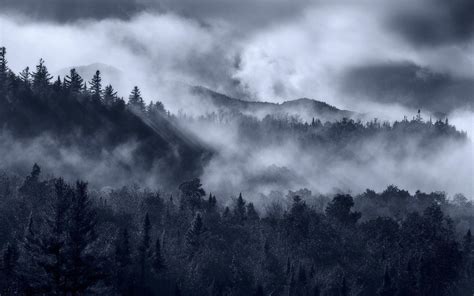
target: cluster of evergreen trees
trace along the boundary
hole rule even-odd
[[[13,104],[18,100],[28,100],[29,97],[36,96],[36,99],[52,99],[61,98],[65,100],[69,97],[75,97],[80,96],[82,100],[92,100],[101,104],[119,109],[127,105],[136,111],[152,113],[165,114],[166,112],[161,102],[154,103],[153,100],[146,106],[139,89],[136,85],[131,92],[127,104],[122,98],[118,96],[112,85],[108,85],[103,88],[101,74],[98,69],[89,82],[85,81],[73,67],[63,79],[59,76],[54,80],[48,70],[43,59],[41,58],[33,73],[28,66],[17,75],[8,68],[8,62],[6,56],[6,47],[0,47],[0,95],[4,102]]]
[[[280,204],[269,205],[266,209],[257,209],[241,195],[224,204],[212,193],[207,196],[198,179],[182,183],[173,195],[132,187],[125,187],[105,192],[88,192],[86,183],[67,184],[62,178],[42,179],[39,166],[35,165],[31,173],[24,179],[4,172],[0,178],[0,246],[2,253],[0,264],[0,287],[2,295],[304,295],[472,295],[474,288],[474,246],[470,230],[459,232],[459,225],[474,225],[473,204],[460,196],[449,202],[443,194],[418,192],[414,195],[392,186],[380,194],[370,190],[357,197],[341,194],[325,198],[324,208],[316,207],[315,197],[301,196],[296,192],[289,192],[287,206]],[[379,214],[372,211],[378,208],[392,208]],[[395,208],[391,206],[402,202],[411,206]]]
[[[54,79],[48,71],[44,61],[40,60],[34,72],[27,68],[17,75],[8,68],[5,48],[0,49],[0,124],[3,134],[8,133],[18,141],[36,139],[47,136],[55,141],[55,147],[51,147],[51,153],[60,154],[60,150],[72,147],[84,157],[99,163],[103,160],[104,154],[115,154],[117,147],[133,144],[133,150],[129,151],[129,162],[112,168],[131,180],[138,175],[137,171],[151,173],[158,163],[169,168],[161,171],[162,181],[174,185],[179,175],[189,179],[200,172],[206,150],[198,141],[190,140],[191,136],[176,128],[170,119],[171,115],[165,109],[161,102],[151,102],[146,105],[138,87],[134,87],[126,103],[109,84],[103,88],[101,75],[98,70],[88,83],[73,68],[66,77]]]
[[[425,122],[419,113],[409,121],[406,116],[402,121],[388,122],[381,122],[376,119],[366,122],[345,118],[338,121],[324,123],[314,117],[311,122],[303,121],[298,117],[281,114],[268,115],[261,119],[238,112],[230,112],[223,110],[195,118],[182,114],[177,114],[182,121],[213,126],[237,125],[240,138],[259,145],[273,144],[290,140],[300,143],[304,147],[311,149],[315,147],[340,148],[352,147],[357,144],[374,140],[383,139],[390,146],[400,147],[405,143],[415,140],[424,148],[436,146],[451,141],[463,142],[467,140],[466,132],[458,131],[455,126],[449,124],[448,119],[443,120],[439,119],[434,122],[431,118]]]
[[[24,179],[10,172],[0,173],[0,294],[5,295],[321,295],[335,296],[356,295],[472,295],[474,288],[474,247],[470,230],[474,223],[473,204],[461,196],[450,202],[442,193],[409,193],[392,186],[380,193],[369,190],[357,197],[343,194],[314,197],[304,191],[290,192],[285,204],[273,203],[258,209],[240,194],[227,203],[224,198],[206,194],[198,178],[185,182],[178,181],[199,174],[196,170],[205,150],[172,124],[183,122],[183,117],[170,115],[159,102],[146,105],[137,86],[133,89],[127,103],[117,95],[112,86],[103,87],[99,71],[87,84],[73,68],[66,77],[54,80],[41,59],[33,73],[27,68],[17,76],[8,68],[5,48],[0,48],[0,125],[19,139],[36,137],[46,132],[56,137],[59,143],[83,149],[90,158],[100,160],[103,149],[113,150],[122,143],[137,139],[140,144],[131,162],[123,165],[145,168],[155,167],[155,160],[159,160],[162,176],[170,172],[170,179],[181,184],[163,193],[134,186],[118,188],[106,192],[90,190],[85,182],[69,184],[61,178],[43,178],[37,164]],[[224,124],[229,119],[238,122],[242,141],[270,144],[294,139],[311,149],[320,144],[335,153],[345,147],[350,150],[356,142],[382,135],[393,143],[417,136],[422,145],[431,146],[443,140],[465,140],[466,136],[447,122],[425,122],[419,117],[388,125],[373,121],[366,124],[346,119],[332,123],[305,123],[290,117],[269,116],[261,120],[239,114],[224,118],[213,114],[196,120]],[[185,118],[190,123],[197,123],[193,119]]]

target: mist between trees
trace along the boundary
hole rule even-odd
[[[42,295],[46,294],[113,295],[469,295],[473,288],[474,251],[470,229],[474,225],[473,204],[460,194],[450,202],[443,193],[418,193],[413,195],[392,185],[379,193],[369,190],[356,197],[344,194],[313,197],[309,191],[289,192],[284,203],[274,201],[264,210],[259,210],[241,194],[225,207],[213,193],[206,194],[198,178],[182,183],[174,195],[133,187],[125,187],[107,192],[88,192],[86,183],[67,184],[62,178],[42,179],[40,166],[35,165],[29,175],[23,178],[3,173],[0,179],[1,245],[3,252],[0,283],[4,295]]]
[[[309,122],[286,114],[273,114],[262,118],[224,108],[201,116],[169,113],[160,102],[145,104],[138,87],[134,87],[127,102],[116,94],[112,86],[103,87],[99,70],[88,83],[73,69],[63,78],[52,79],[42,59],[32,72],[27,68],[18,75],[8,69],[5,50],[0,50],[0,109],[2,165],[5,171],[0,177],[0,246],[2,250],[0,285],[4,295],[397,295],[471,295],[474,288],[474,256],[471,229],[474,224],[473,203],[457,191],[471,195],[472,145],[466,133],[458,131],[447,119],[424,120],[420,111],[415,117],[391,123],[374,120],[366,122],[345,118],[322,123],[317,117]],[[72,183],[76,178],[91,181],[91,189],[82,181]]]
[[[391,123],[378,120],[363,121],[344,118],[347,113],[330,106],[332,121],[322,122],[318,116],[327,117],[327,113],[315,113],[313,118],[302,119],[286,113],[259,115],[251,106],[242,111],[232,107],[237,101],[229,98],[223,105],[215,106],[205,98],[189,93],[191,103],[210,107],[202,114],[170,113],[160,101],[146,104],[137,86],[133,89],[127,102],[118,96],[111,85],[103,87],[100,71],[87,83],[73,68],[67,77],[52,79],[43,60],[32,71],[27,68],[17,76],[8,69],[4,55],[2,106],[2,142],[0,148],[4,157],[4,167],[26,174],[32,163],[38,162],[47,173],[59,174],[69,180],[79,177],[90,181],[94,187],[117,186],[139,183],[152,188],[173,189],[183,181],[200,176],[209,189],[225,197],[240,191],[250,196],[268,195],[273,191],[297,190],[305,187],[318,193],[351,192],[359,193],[368,188],[380,190],[393,183],[414,192],[419,189],[445,191],[452,195],[460,192],[471,197],[474,191],[470,177],[473,169],[472,143],[464,132],[460,132],[445,119],[423,118],[423,113]]]

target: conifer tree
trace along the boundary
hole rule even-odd
[[[359,220],[361,216],[361,212],[352,212],[351,209],[354,205],[353,197],[349,195],[337,194],[333,199],[326,207],[326,215],[331,218],[340,223],[346,225],[354,225]]]
[[[108,106],[110,106],[114,104],[114,103],[117,99],[117,92],[113,89],[112,85],[107,85],[105,88],[103,96],[104,103]]]
[[[2,270],[4,274],[8,277],[10,277],[14,275],[15,270],[17,262],[19,255],[18,250],[16,244],[8,243],[6,247],[3,252]]]
[[[230,208],[227,206],[226,206],[222,215],[222,218],[226,221],[230,219],[231,218],[230,215]]]
[[[70,71],[69,75],[66,76],[65,79],[64,85],[67,90],[71,93],[80,93],[83,88],[83,80],[81,76],[77,73],[76,69],[72,68]]]
[[[213,199],[212,193],[209,193],[207,204],[207,209],[212,211],[215,207],[214,198]]]
[[[465,274],[468,277],[473,277],[474,275],[474,244],[472,238],[471,230],[469,229],[466,234],[463,238],[462,245],[463,251],[463,255]],[[473,286],[474,288],[474,283]]]
[[[27,176],[23,184],[19,189],[20,193],[23,193],[29,190],[30,188],[35,186],[35,184],[39,183],[39,178],[41,171],[41,169],[38,164],[35,163],[32,168],[32,170],[29,176]]]
[[[119,268],[128,266],[131,262],[131,253],[128,230],[125,227],[120,233],[115,242],[115,261],[117,265]]]
[[[236,204],[234,210],[234,215],[237,221],[239,222],[243,222],[245,220],[246,206],[245,208],[246,203],[242,196],[242,195],[240,192],[238,199],[237,197]]]
[[[140,247],[139,249],[141,253],[146,254],[149,252],[151,239],[150,234],[151,228],[151,224],[148,213],[146,213],[143,224],[142,232],[141,235],[142,235]]]
[[[153,260],[152,265],[155,272],[155,273],[159,274],[160,273],[166,268],[164,259],[162,254],[161,247],[161,243],[159,239],[160,238],[157,238],[155,244],[155,248],[153,256]]]
[[[60,76],[58,76],[56,80],[53,84],[53,90],[57,93],[61,91],[62,89],[63,84],[62,83]]]
[[[198,209],[201,209],[202,205],[202,197],[206,195],[199,178],[194,178],[193,180],[184,182],[178,186],[181,193],[181,206],[189,208],[193,212]]]
[[[50,199],[47,200],[47,205],[41,220],[43,224],[39,231],[35,231],[33,223],[33,217],[31,216],[25,236],[23,246],[23,257],[24,267],[22,270],[22,277],[27,281],[26,286],[27,290],[52,294],[56,295],[65,293],[67,290],[66,283],[68,282],[66,271],[70,271],[67,264],[66,247],[66,230],[68,227],[66,216],[69,208],[71,194],[71,190],[67,184],[61,179],[57,179],[54,183],[54,191]]]
[[[474,248],[472,237],[471,230],[469,229],[466,234],[463,238],[463,251],[465,258],[470,259],[473,254],[473,246]]]
[[[90,84],[90,88],[91,92],[93,98],[97,100],[101,100],[103,91],[101,81],[102,81],[101,76],[101,74],[99,70],[97,70],[89,84]]]
[[[129,97],[128,105],[134,109],[134,110],[142,112],[145,112],[145,104],[140,91],[138,87],[136,86],[135,86],[132,91]]]
[[[4,47],[0,47],[0,79],[4,79],[5,78],[4,75],[6,75],[8,71],[8,67],[7,65],[8,63],[6,57],[6,48]]]
[[[91,201],[87,192],[87,183],[79,181],[76,184],[74,193],[72,199],[68,217],[68,222],[66,248],[67,264],[67,285],[66,290],[73,295],[82,295],[87,288],[94,286],[96,282],[100,279],[100,274],[98,268],[98,258],[93,247],[97,239],[97,235],[95,231],[96,219],[96,214]]]
[[[133,279],[131,267],[132,260],[131,255],[130,239],[129,234],[127,228],[125,228],[120,231],[118,236],[115,242],[115,275],[114,273],[115,281],[115,291],[117,295],[131,295],[133,292]]]
[[[36,93],[41,95],[45,94],[50,84],[50,80],[52,79],[52,76],[50,75],[43,59],[40,59],[39,63],[36,67],[36,71],[32,74],[33,83],[32,84],[33,89]]]
[[[17,270],[18,266],[19,252],[16,243],[8,243],[6,247],[3,252],[2,261],[1,271],[3,275],[4,279],[4,284],[0,293],[7,295],[14,295],[17,289]]]
[[[34,226],[33,216],[30,215],[28,224],[26,228],[22,245],[22,250],[20,260],[20,268],[19,272],[22,280],[23,289],[26,295],[34,295],[41,292],[45,292],[49,291],[46,286],[48,282],[48,279],[44,270],[41,265],[42,265],[43,250],[42,243]]]
[[[254,221],[259,219],[259,215],[254,206],[251,202],[247,204],[246,211],[246,215],[250,221],[251,220]]]
[[[7,84],[8,72],[9,71],[8,68],[7,64],[8,64],[6,57],[6,48],[4,47],[0,47],[0,90],[1,92],[5,91],[5,88]]]
[[[65,183],[63,179],[56,179],[54,186],[54,191],[53,198],[50,200],[49,209],[44,218],[45,223],[45,227],[41,235],[42,248],[44,249],[43,253],[48,259],[41,263],[50,280],[51,284],[50,290],[54,293],[60,293],[66,289],[65,285],[66,281],[65,276],[66,264],[65,252],[67,219],[66,215],[70,205],[72,192],[70,187]]]
[[[18,190],[24,202],[32,206],[32,208],[39,209],[43,208],[45,205],[44,201],[46,192],[46,186],[45,182],[41,182],[39,178],[41,172],[41,168],[35,163],[32,168],[30,175],[28,175],[23,183]]]
[[[203,232],[203,223],[202,218],[200,213],[196,213],[194,220],[192,222],[191,226],[186,233],[185,238],[186,244],[189,254],[190,257],[193,257],[196,252],[199,248],[201,241],[200,242],[201,236]]]
[[[30,67],[27,67],[21,71],[19,75],[22,82],[26,87],[30,87],[31,83],[31,74],[29,68]]]
[[[151,261],[150,260],[152,256],[151,248],[151,238],[150,234],[151,228],[151,224],[148,213],[146,213],[143,223],[141,234],[141,239],[140,244],[138,248],[138,260],[139,284],[140,294],[146,294],[148,289],[147,283]]]

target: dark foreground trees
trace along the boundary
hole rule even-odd
[[[61,178],[44,179],[39,165],[34,165],[30,174],[23,179],[9,172],[0,173],[0,295],[312,295],[472,295],[474,288],[474,246],[469,228],[474,227],[473,203],[460,195],[450,202],[443,193],[410,193],[392,186],[380,193],[369,190],[356,197],[346,194],[313,198],[306,190],[294,192],[281,204],[271,204],[267,208],[254,206],[255,198],[236,193],[235,198],[207,195],[199,179],[192,179],[165,192],[156,192],[134,186],[97,191],[80,182],[71,184]],[[133,139],[140,143],[126,169],[139,166],[146,175],[157,156],[166,171],[175,169],[173,181],[186,175],[195,175],[190,165],[201,154],[170,126],[168,121],[181,120],[166,112],[161,102],[145,105],[138,88],[134,88],[126,105],[110,85],[102,89],[100,72],[87,84],[74,69],[65,79],[52,79],[42,59],[32,74],[27,68],[18,76],[9,71],[4,48],[0,52],[0,124],[16,137],[29,138],[48,132],[77,149],[86,151],[89,159],[103,160],[104,154]],[[287,118],[267,117],[259,121],[241,114],[236,117],[245,135],[267,142],[275,138],[296,139],[310,149],[316,146],[354,148],[340,144],[349,139],[368,139],[382,135],[397,141],[414,134],[421,135],[420,142],[429,147],[447,138],[462,139],[466,138],[446,122],[425,123],[419,118],[386,126],[375,121],[364,124],[350,120],[323,124],[315,120],[311,125]],[[119,174],[103,175],[102,185]],[[157,130],[168,136],[164,139]],[[77,130],[79,136],[70,135]]]
[[[351,195],[335,195],[323,211],[311,206],[313,201],[292,195],[288,208],[280,214],[262,212],[240,194],[226,207],[211,193],[207,199],[198,179],[184,183],[178,188],[180,199],[135,187],[107,192],[88,192],[86,183],[78,182],[72,185],[61,179],[42,179],[40,166],[35,165],[31,173],[23,180],[1,177],[0,216],[10,216],[15,223],[2,224],[0,278],[1,295],[335,295],[472,295],[474,287],[474,250],[471,231],[457,233],[455,225],[469,225],[474,216],[459,215],[455,213],[473,205],[466,201],[461,205],[441,199],[438,193],[409,195],[393,186],[381,193],[370,191],[354,199]],[[400,193],[417,210],[365,219],[365,211],[372,202],[380,207],[398,201]],[[454,213],[454,218],[447,217],[446,212]],[[125,200],[129,206],[123,207]]]

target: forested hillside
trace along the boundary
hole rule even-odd
[[[72,178],[76,174],[84,176],[88,173],[91,178],[108,178],[109,185],[115,185],[126,182],[142,181],[153,172],[159,171],[160,183],[176,186],[179,181],[199,174],[208,153],[196,138],[175,127],[169,120],[169,116],[160,102],[151,103],[146,106],[138,88],[134,88],[127,103],[118,96],[111,85],[103,86],[101,82],[101,75],[99,71],[89,81],[85,81],[73,68],[65,78],[53,78],[49,73],[45,63],[42,59],[33,71],[26,67],[18,76],[9,71],[4,47],[0,55],[0,123],[2,130],[3,145],[0,150],[9,151],[29,147],[36,147],[36,151],[44,152],[43,160],[48,169],[60,168]],[[18,162],[10,165],[17,168],[25,163]],[[79,169],[69,168],[77,163],[83,167]],[[99,181],[96,185],[107,184]],[[151,178],[150,183],[158,180]]]
[[[214,98],[230,108],[220,108],[198,117],[170,113],[161,102],[147,104],[136,86],[126,101],[118,96],[111,85],[103,86],[99,70],[88,82],[72,68],[65,78],[52,78],[43,59],[32,72],[27,68],[18,75],[8,69],[6,51],[0,50],[0,153],[0,294],[5,295],[322,295],[333,296],[360,295],[406,296],[411,295],[472,295],[474,288],[474,245],[470,229],[474,228],[474,205],[468,197],[440,192],[407,191],[392,185],[381,191],[370,189],[360,192],[336,188],[324,191],[315,180],[352,179],[364,187],[363,179],[371,178],[380,183],[382,172],[395,163],[402,168],[416,161],[433,165],[426,167],[415,165],[407,167],[418,178],[428,179],[443,170],[432,170],[440,155],[454,154],[450,147],[470,143],[466,133],[458,131],[447,119],[434,121],[423,117],[420,111],[412,118],[391,123],[375,120],[367,122],[346,118],[346,112],[320,102],[304,100],[272,105],[265,117],[247,113],[250,103],[229,98]],[[338,118],[326,122],[324,116],[305,120],[286,111],[284,104],[324,109]]]
[[[98,70],[87,82],[73,67],[64,78],[51,76],[43,59],[32,71],[26,67],[18,76],[9,70],[4,48],[2,49],[1,62],[0,122],[2,126],[0,152],[5,155],[3,167],[24,174],[33,163],[38,162],[48,174],[57,172],[70,181],[79,177],[89,180],[94,187],[127,185],[136,182],[155,188],[174,188],[183,181],[203,174],[223,176],[229,161],[233,163],[240,152],[247,162],[263,148],[275,149],[292,146],[320,167],[333,167],[339,163],[373,164],[382,158],[397,161],[438,157],[446,149],[446,145],[454,143],[460,146],[466,142],[466,134],[458,131],[447,121],[423,119],[419,112],[412,120],[405,119],[399,122],[391,123],[374,120],[366,122],[348,118],[355,114],[317,101],[303,99],[277,104],[237,100],[202,88],[195,88],[193,93],[214,106],[204,116],[190,117],[185,113],[171,114],[160,101],[146,103],[138,87],[133,88],[127,101],[118,96],[111,85],[103,86],[101,74]],[[321,172],[294,173],[299,160],[289,160],[283,166],[275,162],[276,170],[264,166],[252,177],[244,176],[239,188],[230,188],[229,194],[236,190],[249,191],[245,186],[262,185],[309,186],[311,178]],[[231,160],[227,161],[228,147],[234,147]],[[306,112],[305,117],[317,115],[306,119],[297,115]],[[219,183],[216,190],[226,188]],[[345,185],[335,183],[330,186],[339,187]],[[270,176],[261,177],[259,171]],[[235,135],[230,141],[227,135]],[[226,163],[220,163],[224,156]]]
[[[306,191],[288,193],[285,202],[273,202],[265,209],[258,209],[241,194],[225,206],[220,198],[204,191],[198,179],[182,183],[173,195],[135,187],[126,187],[106,192],[88,192],[86,183],[68,184],[61,179],[43,179],[38,166],[34,166],[32,172],[24,178],[2,173],[0,185],[0,245],[2,252],[0,286],[3,295],[93,295],[414,295],[471,295],[474,288],[474,246],[470,229],[474,225],[473,204],[461,195],[449,202],[443,193],[410,193],[392,186],[379,193],[369,190],[358,197],[342,194],[331,196],[313,196]]]

